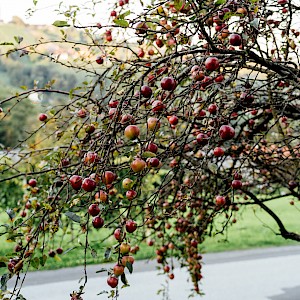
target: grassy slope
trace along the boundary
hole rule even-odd
[[[276,235],[270,228],[277,232],[277,227],[273,220],[265,213],[259,209],[254,212],[252,207],[248,206],[247,208],[237,213],[237,223],[232,226],[222,235],[217,235],[214,237],[208,238],[200,248],[201,253],[251,248],[297,244],[296,242],[284,240],[282,237]],[[286,197],[269,204],[269,206],[275,210],[285,223],[287,229],[297,231],[299,229],[298,225],[299,212],[296,207],[289,204],[290,199]],[[107,246],[115,243],[114,239],[110,238],[106,243],[100,241],[106,235],[110,235],[109,231],[104,228],[99,231],[93,230],[89,235],[89,240],[91,247],[97,251],[98,256],[93,258],[89,249],[87,252],[87,263],[100,263],[104,262],[104,253]],[[79,247],[61,256],[54,258],[49,258],[46,264],[46,268],[50,269],[74,266],[82,264],[84,260],[84,247]],[[149,247],[144,243],[140,245],[141,251],[134,255],[136,259],[155,258],[154,251],[156,247]],[[4,255],[13,249],[14,244],[6,241],[4,237],[0,237],[1,246],[0,255]],[[67,235],[63,241],[62,247],[66,250],[70,245],[71,235]],[[79,239],[83,245],[86,237],[82,234],[79,238],[75,237],[75,245]],[[54,248],[60,243],[55,243]],[[7,217],[3,215],[2,219]]]

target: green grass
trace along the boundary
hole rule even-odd
[[[207,237],[205,242],[201,245],[200,250],[203,253],[243,249],[287,245],[296,245],[297,242],[286,240],[275,234],[279,232],[276,223],[265,212],[258,208],[254,210],[254,206],[247,206],[237,212],[235,217],[238,221],[221,234],[217,234],[213,237]],[[62,242],[62,247],[66,250],[72,246],[71,239],[75,241],[76,248],[63,255],[57,256],[54,258],[48,258],[46,264],[42,269],[54,269],[82,265],[84,261],[84,247],[79,245],[81,242],[83,246],[85,242],[85,235],[82,234],[77,237],[72,237],[71,233],[66,235],[61,242],[55,240],[53,247],[54,249]],[[117,243],[112,236],[104,242],[100,241],[106,236],[111,235],[111,231],[104,229],[98,230],[92,230],[89,234],[89,242],[91,247],[87,249],[87,263],[90,264],[104,263],[104,254],[107,248]],[[297,206],[289,205],[290,197],[285,197],[267,204],[274,210],[283,221],[287,230],[299,232],[299,212]],[[154,252],[155,247],[150,247],[143,243],[140,245],[140,251],[135,255],[135,259],[155,258]],[[2,256],[12,251],[15,244],[6,241],[5,237],[1,236],[0,241],[1,245],[0,254]],[[217,228],[222,229],[221,225],[225,218],[220,216],[216,221]],[[96,250],[98,256],[93,256],[91,249]],[[2,215],[2,221],[7,221],[7,217]],[[131,245],[135,245],[134,240]]]
[[[204,243],[203,247],[203,251],[208,252],[214,252],[245,249],[252,248],[266,247],[286,245],[294,245],[298,244],[297,242],[285,239],[278,235],[278,227],[273,218],[261,209],[256,206],[246,206],[236,214],[237,222],[228,228],[228,230],[222,234],[218,234],[213,237],[208,237]],[[266,204],[281,218],[288,231],[300,232],[299,219],[299,212],[297,205],[293,206],[289,204],[291,197],[285,197]],[[221,228],[220,223],[225,220],[220,218],[218,227]]]

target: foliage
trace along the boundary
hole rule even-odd
[[[38,86],[1,101],[2,105],[18,100],[15,110],[32,93],[68,98],[67,102],[54,105],[39,116],[39,125],[30,133],[30,140],[26,139],[17,145],[20,160],[12,165],[4,162],[3,181],[10,181],[9,171],[16,178],[25,178],[27,183],[18,216],[4,226],[7,237],[16,242],[16,248],[7,265],[10,276],[19,273],[23,266],[32,263],[36,268],[44,264],[45,257],[57,257],[64,250],[52,248],[54,238],[61,229],[65,232],[77,230],[77,234],[85,238],[78,243],[87,251],[92,251],[89,235],[90,227],[109,231],[107,239],[114,237],[115,245],[105,250],[105,257],[114,261],[117,265],[108,271],[108,285],[112,288],[111,297],[118,298],[118,286],[127,284],[124,269],[131,272],[134,259],[128,252],[135,253],[139,250],[131,245],[144,240],[151,246],[155,243],[157,261],[170,279],[174,279],[172,262],[175,257],[190,271],[194,292],[200,294],[199,283],[202,279],[200,247],[208,236],[224,233],[239,209],[249,205],[260,207],[275,221],[277,233],[286,239],[300,241],[300,235],[287,229],[275,207],[268,205],[269,201],[279,199],[285,194],[299,200],[299,65],[299,33],[294,27],[300,8],[289,0],[263,2],[247,1],[240,5],[234,1],[192,1],[156,2],[139,8],[135,4],[120,0],[111,12],[107,24],[82,25],[78,13],[83,7],[71,6],[60,12],[66,19],[54,21],[53,25],[61,29],[62,41],[44,41],[28,46],[17,45],[8,51],[7,57],[20,52],[46,59],[72,70],[85,74],[86,80],[68,90],[54,88],[54,82]],[[59,56],[54,58],[44,46],[55,42],[74,49],[74,53],[67,62]],[[68,37],[63,27],[73,27],[83,32],[87,41],[77,41]],[[101,4],[97,0],[90,9],[91,15]],[[81,297],[87,279],[74,297]]]

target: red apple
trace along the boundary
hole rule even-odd
[[[124,266],[122,265],[116,264],[113,269],[113,272],[115,276],[119,276],[123,274],[124,272]]]
[[[208,142],[208,136],[207,134],[199,133],[196,138],[196,139],[199,145],[200,144],[202,146],[206,145]]]
[[[42,113],[39,115],[39,120],[42,121],[46,121],[48,117],[46,114]]]
[[[151,98],[152,94],[152,90],[149,86],[145,85],[141,87],[140,92],[143,97],[147,98]]]
[[[215,202],[217,206],[224,206],[226,203],[226,198],[223,196],[218,195],[217,197],[216,195]]]
[[[129,233],[133,233],[137,228],[137,223],[135,221],[131,220],[127,220],[125,225],[126,229],[127,232]]]
[[[235,46],[240,46],[242,43],[242,37],[238,34],[234,34],[236,33],[232,34],[229,37],[229,41],[230,45]]]
[[[28,185],[30,185],[32,187],[36,187],[37,183],[36,179],[31,179],[28,181]]]
[[[133,172],[137,173],[140,172],[144,170],[146,166],[146,162],[143,160],[139,158],[135,158],[130,165],[131,168]]]
[[[126,195],[127,199],[132,200],[137,196],[137,192],[133,190],[128,190],[126,193]]]
[[[130,125],[125,128],[124,133],[125,137],[129,139],[129,140],[133,140],[137,138],[140,134],[140,130],[138,126],[134,125]]]
[[[107,280],[107,284],[112,288],[115,288],[118,284],[118,278],[111,276],[109,276]]]
[[[157,167],[160,165],[160,160],[158,158],[154,157],[150,158],[148,158],[147,161],[147,165],[150,167],[156,168]]]
[[[78,175],[72,175],[70,179],[69,180],[70,183],[73,189],[78,190],[80,190],[82,185],[82,177]]]
[[[97,185],[95,181],[94,180],[89,178],[85,178],[82,182],[82,186],[81,184],[82,189],[88,192],[91,192],[95,190]]]
[[[232,188],[235,189],[241,189],[242,187],[242,182],[239,180],[233,180],[231,184]]]
[[[235,134],[235,132],[234,128],[228,125],[222,125],[219,130],[219,135],[221,138],[221,139],[225,140],[229,140],[233,138],[234,138]]]
[[[104,219],[99,216],[95,216],[92,221],[92,223],[93,227],[97,229],[103,227],[104,223]]]
[[[122,262],[122,266],[123,264],[125,267],[127,262],[131,264],[135,263],[134,262],[134,257],[129,255],[124,255],[126,256],[123,256],[121,262]]]
[[[213,154],[214,152],[214,156],[219,157],[223,156],[224,155],[224,151],[223,148],[219,147],[217,147],[215,148]]]
[[[122,230],[119,228],[117,228],[114,232],[114,236],[117,241],[121,241],[122,239]]]
[[[155,100],[154,102],[153,100],[152,107],[152,111],[155,112],[159,112],[163,111],[166,107],[166,106],[163,102],[159,100]]]
[[[210,104],[208,108],[209,113],[212,114],[216,114],[217,110],[218,110],[218,106],[215,104]]]
[[[170,77],[164,77],[161,81],[161,86],[163,90],[172,91],[176,88],[176,82],[174,78]]]
[[[168,120],[170,124],[174,126],[177,125],[179,120],[177,116],[175,115],[171,116],[168,116]]]
[[[98,205],[96,204],[91,204],[88,209],[88,213],[92,216],[96,216],[100,213],[100,209]]]
[[[105,171],[102,177],[102,182],[107,185],[107,184],[111,184],[115,181],[117,177],[115,173],[111,171]]]
[[[106,192],[102,190],[101,190],[95,194],[95,200],[99,199],[99,200],[103,202],[107,202],[108,196]]]
[[[205,68],[210,71],[213,71],[218,69],[220,65],[219,66],[219,62],[218,58],[214,57],[210,57],[206,59],[205,64]]]
[[[153,153],[157,153],[158,149],[158,146],[154,143],[151,142],[147,145],[146,150],[149,151]]]
[[[100,56],[99,55],[96,59],[96,63],[99,64],[103,64],[104,61],[102,57]]]

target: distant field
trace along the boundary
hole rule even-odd
[[[276,235],[272,230],[277,231],[277,227],[272,219],[259,209],[254,212],[253,207],[249,206],[238,212],[236,216],[237,222],[229,227],[227,231],[214,237],[208,237],[204,243],[199,248],[200,252],[205,253],[252,248],[287,245],[296,245],[298,242],[289,241],[285,240],[281,237]],[[269,204],[269,206],[279,213],[278,214],[285,222],[286,228],[289,230],[299,232],[299,212],[296,205],[292,207],[289,203],[290,199],[286,197]],[[87,252],[87,264],[104,263],[104,254],[107,246],[115,244],[114,238],[110,238],[105,243],[100,240],[111,233],[106,228],[99,231],[93,230],[89,235],[90,247],[97,251],[97,256],[93,257],[89,248]],[[69,267],[83,264],[84,260],[84,247],[79,247],[57,258],[48,258],[45,269],[53,269],[65,267]],[[139,246],[141,250],[134,256],[137,259],[155,258],[154,251],[156,247],[150,247],[143,243]],[[14,243],[9,242],[2,236],[0,239],[1,246],[0,255],[3,256],[10,252],[14,248]],[[65,250],[71,247],[70,244],[71,234],[63,240],[62,246]],[[84,234],[75,239],[76,245],[78,240],[84,244]],[[1,218],[6,223],[7,216],[3,214]],[[57,247],[59,243],[56,241],[52,248]],[[2,274],[6,269],[0,269]]]

